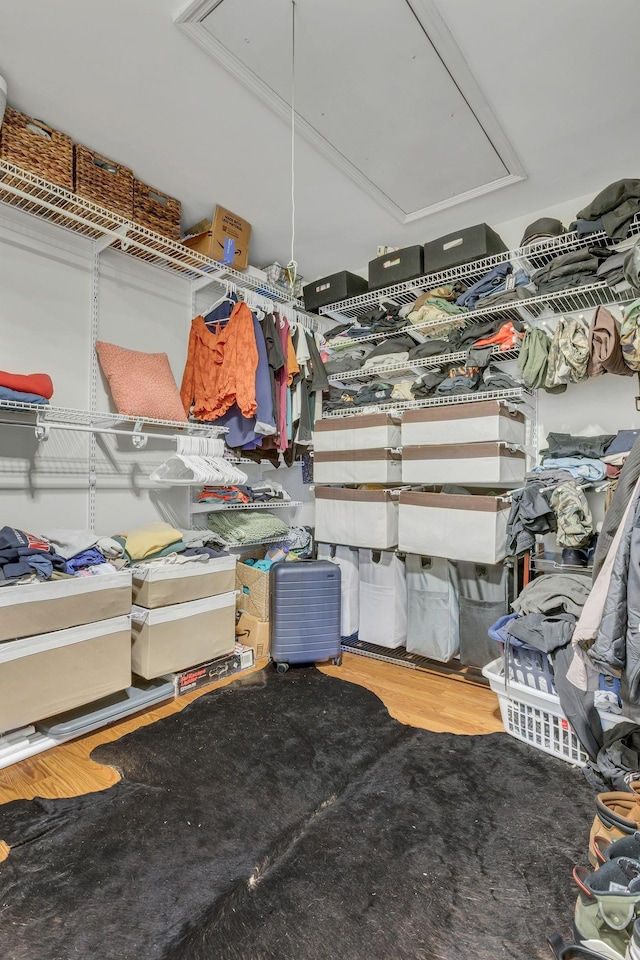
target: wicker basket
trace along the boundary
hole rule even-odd
[[[134,179],[134,203],[133,218],[135,222],[153,231],[176,241],[180,241],[181,205],[179,201],[136,179]]]
[[[96,153],[77,143],[74,148],[74,156],[75,192],[80,196],[121,215],[130,220],[133,219],[133,171]]]
[[[7,106],[0,131],[0,158],[66,189],[73,192],[73,142],[71,138],[40,121],[23,114],[14,108]]]

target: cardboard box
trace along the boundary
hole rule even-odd
[[[152,609],[169,605],[182,603],[230,592],[235,589],[235,557],[210,558],[205,562],[197,562],[164,566],[140,565],[133,569],[133,603],[139,606]]]
[[[30,584],[6,586],[0,591],[0,641],[48,633],[130,614],[132,574],[129,570],[95,577],[75,578]]]
[[[233,652],[235,641],[235,593],[230,593],[154,609],[133,606],[131,616],[131,660],[133,672],[146,679],[151,679],[187,668]]]
[[[127,688],[131,685],[130,621],[128,615],[0,644],[0,732],[17,728],[78,707]]]
[[[239,561],[236,568],[236,589],[238,593],[236,607],[240,612],[247,613],[258,620],[269,621],[270,579],[270,571],[263,571]]]
[[[225,677],[249,668],[255,664],[254,651],[251,646],[237,643],[232,653],[173,675],[176,696],[180,696],[193,691]]]
[[[248,265],[251,225],[246,221],[225,208],[216,205],[214,214],[213,223],[209,224],[205,221],[201,221],[195,229],[201,230],[194,236],[189,236],[183,241],[189,248],[210,258],[228,265],[238,270],[244,270]]]
[[[258,660],[269,655],[270,647],[270,622],[258,619],[246,613],[241,613],[236,626],[236,638],[239,642],[252,648],[255,653],[255,659]]]

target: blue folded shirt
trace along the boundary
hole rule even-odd
[[[604,463],[599,460],[580,457],[567,457],[565,458],[545,458],[540,466],[536,466],[532,468],[531,473],[543,473],[550,470],[567,470],[575,479],[584,479],[590,481],[598,481],[602,479],[606,476],[606,467]]]
[[[50,402],[45,398],[39,395],[17,391],[11,389],[6,387],[0,386],[0,400],[9,400],[17,402],[40,404],[41,405],[46,405]]]

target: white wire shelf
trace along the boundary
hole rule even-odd
[[[208,423],[189,421],[182,422],[155,418],[138,417],[108,412],[91,412],[74,408],[61,407],[49,404],[37,404],[6,400],[0,400],[0,412],[6,409],[8,416],[3,422],[9,425],[14,424],[20,426],[45,428],[50,427],[100,433],[168,439],[177,434],[210,437],[220,437],[228,432],[227,428]],[[28,422],[16,420],[11,414],[22,413],[35,414],[34,420]],[[148,428],[154,431],[158,428],[166,428],[166,433],[150,432]]]
[[[249,541],[235,542],[228,542],[224,543],[218,541],[223,548],[234,549],[249,548],[255,546],[274,544],[287,544],[291,540],[286,535],[284,536],[267,538]]]
[[[444,406],[455,404],[495,400],[516,401],[533,410],[535,402],[534,396],[523,387],[513,389],[476,392],[448,396],[434,397],[410,401],[389,401],[384,403],[364,405],[357,407],[347,407],[322,413],[324,419],[351,416],[357,416],[374,412],[393,412],[400,414],[405,410],[420,409],[429,407]]]
[[[206,514],[214,512],[225,512],[234,510],[277,509],[298,508],[302,506],[302,501],[287,500],[289,501],[260,502],[256,503],[236,504],[229,504],[217,502],[203,502],[190,504],[190,514]]]
[[[242,290],[249,290],[275,303],[291,305],[292,309],[305,316],[313,329],[319,329],[318,317],[306,313],[302,301],[291,298],[287,292],[194,251],[180,242],[167,238],[6,161],[0,160],[0,201],[56,225],[91,239],[101,241],[104,248],[108,246],[167,271],[178,274],[191,281],[202,283],[229,281]]]
[[[536,294],[504,304],[491,305],[458,314],[453,314],[422,323],[406,325],[395,330],[381,332],[362,337],[338,338],[333,346],[337,347],[338,355],[341,349],[365,343],[377,343],[395,336],[416,333],[426,336],[449,331],[454,327],[460,329],[468,327],[475,321],[498,316],[506,322],[510,320],[533,322],[544,317],[590,310],[600,305],[623,304],[631,303],[635,298],[632,290],[616,291],[600,280],[595,283],[546,294]]]
[[[479,260],[366,293],[321,307],[320,314],[332,316],[338,314],[346,318],[354,318],[364,315],[383,301],[400,305],[413,303],[422,293],[459,280],[467,285],[471,285],[481,279],[489,270],[507,261],[513,262],[514,268],[523,268],[530,273],[546,265],[551,259],[562,254],[596,245],[612,245],[603,230],[579,239],[576,233],[569,233]],[[636,220],[632,225],[630,235],[640,233],[640,223]]]
[[[468,350],[445,354],[440,354],[432,357],[400,362],[368,370],[358,369],[339,374],[333,374],[328,377],[330,384],[340,384],[353,381],[364,382],[375,380],[392,378],[405,371],[414,372],[419,375],[422,370],[443,365],[466,361]],[[519,352],[519,347],[502,352],[497,348],[493,350],[490,358],[504,361],[517,359]]]

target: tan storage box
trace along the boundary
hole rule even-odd
[[[235,245],[234,259],[230,266],[237,270],[244,270],[248,266],[249,248],[251,233],[251,225],[246,221],[222,207],[216,205],[213,222],[209,228],[185,240],[185,245],[195,251],[216,261],[223,261],[225,241],[232,240]]]
[[[258,620],[258,618],[242,612],[236,625],[236,637],[238,642],[245,645],[253,648],[255,655],[255,660],[268,656],[270,651],[270,621]]]
[[[526,469],[526,460],[524,452],[508,447],[503,443],[489,441],[477,443],[455,444],[439,444],[424,446],[404,446],[402,453],[402,479],[403,483],[437,485],[449,484],[474,485],[516,485],[523,482]]]
[[[139,606],[152,609],[191,601],[234,591],[236,576],[235,571],[236,557],[210,558],[207,562],[195,562],[186,564],[149,566],[141,565],[133,568],[132,601]]]
[[[370,483],[393,484],[402,482],[402,468],[400,452],[378,448],[376,449],[326,452],[315,451],[313,462],[313,475],[315,483],[338,484],[351,484]]]
[[[242,612],[247,613],[261,621],[269,621],[270,576],[269,571],[263,571],[239,561],[236,570],[237,609]]]
[[[402,446],[479,443],[488,441],[525,444],[525,417],[520,411],[511,409],[502,401],[476,401],[405,411],[402,420]]]
[[[511,502],[502,497],[486,494],[465,495],[404,491],[400,495],[398,548],[402,551],[422,556],[443,557],[455,560],[465,560],[483,564],[496,564],[506,557],[506,529]]]
[[[133,218],[135,222],[153,231],[176,241],[180,241],[181,211],[181,202],[134,178],[133,187]]]
[[[82,197],[122,216],[129,220],[133,219],[133,174],[132,170],[91,150],[80,144],[74,144],[74,173],[75,193]]]
[[[11,106],[7,106],[0,129],[0,158],[70,191],[74,189],[74,163],[72,138],[38,120],[23,114]],[[9,202],[18,203],[17,198]]]
[[[318,420],[314,427],[314,453],[323,452],[395,448],[399,447],[401,442],[401,425],[388,414],[364,414],[356,417],[330,418]]]
[[[354,490],[317,486],[315,490],[315,510],[316,514],[315,541],[332,544],[341,544],[383,550],[395,547],[398,541],[398,502],[387,490]]]
[[[131,629],[131,660],[133,672],[146,679],[152,679],[197,665],[232,652],[235,644],[235,593],[231,592],[217,596],[155,609],[147,609],[135,605],[132,610]]]
[[[129,614],[131,607],[131,574],[128,570],[115,573],[91,577],[3,587],[0,591],[0,641],[47,633]]]
[[[0,731],[5,732],[76,708],[127,688],[131,683],[130,621],[128,615],[0,644]]]

